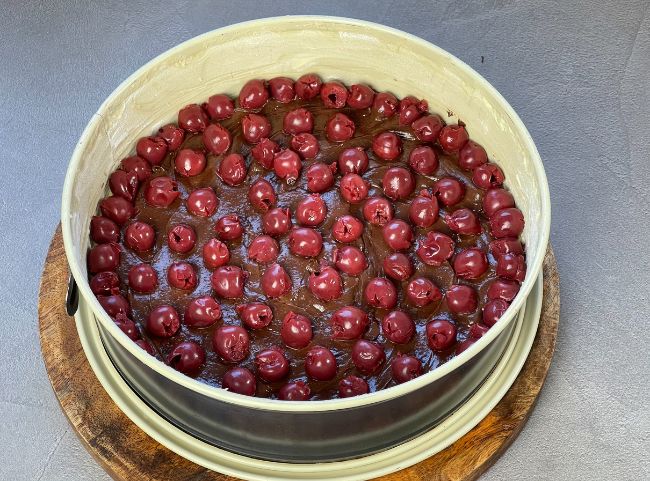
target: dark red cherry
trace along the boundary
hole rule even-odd
[[[157,286],[158,282],[157,274],[150,264],[142,263],[131,267],[128,274],[128,279],[129,287],[136,292],[146,294],[154,292]]]
[[[354,364],[361,373],[368,375],[372,375],[379,371],[385,360],[385,353],[383,347],[373,342],[362,339],[358,339],[352,349],[351,357]]]
[[[254,396],[256,392],[256,384],[257,382],[255,377],[248,368],[236,367],[226,372],[223,377],[222,384],[223,389],[225,389],[231,392],[248,396]]]
[[[130,307],[129,303],[123,296],[119,294],[114,295],[102,296],[101,295],[96,297],[102,307],[110,317],[115,318],[119,315],[123,314],[127,316],[130,314]]]
[[[139,346],[142,349],[146,351],[149,355],[154,356],[155,356],[155,351],[154,349],[149,342],[143,339],[139,339],[135,341],[135,344]]]
[[[363,84],[354,84],[350,86],[347,101],[348,106],[354,109],[365,109],[372,106],[375,94],[372,88]]]
[[[253,240],[248,248],[248,256],[250,260],[262,264],[273,262],[276,260],[279,254],[279,245],[273,238],[267,235],[260,235]]]
[[[168,150],[167,142],[163,138],[150,136],[151,137],[143,137],[139,139],[136,145],[136,152],[138,156],[145,159],[152,165],[159,165],[164,159],[167,154]]]
[[[454,251],[455,244],[451,237],[439,232],[434,231],[432,232],[428,232],[425,238],[420,240],[419,245],[416,251],[417,255],[426,265],[439,266],[451,257]]]
[[[292,137],[291,144],[291,149],[299,154],[304,159],[312,159],[316,157],[320,151],[320,147],[318,139],[313,135],[309,133],[302,133]]]
[[[273,347],[260,351],[255,357],[255,363],[258,375],[264,382],[277,382],[287,377],[290,370],[289,362],[283,352],[279,347]]]
[[[298,204],[295,211],[296,219],[300,225],[312,227],[319,225],[325,220],[327,213],[327,207],[325,203],[322,199],[319,194],[310,194],[303,198]]]
[[[336,359],[330,350],[321,346],[315,346],[307,352],[305,359],[305,372],[309,377],[318,381],[328,381],[336,377],[337,367]]]
[[[489,331],[489,327],[483,324],[475,323],[473,324],[472,324],[468,332],[469,338],[478,339],[479,339]]]
[[[244,116],[242,120],[242,134],[244,138],[248,143],[255,144],[259,142],[264,138],[268,138],[271,133],[271,124],[265,116],[251,113]]]
[[[412,280],[409,283],[406,290],[406,298],[410,303],[416,307],[423,307],[433,302],[437,302],[442,300],[442,294],[439,288],[431,281],[425,278],[420,277]]]
[[[446,294],[446,299],[449,310],[453,313],[460,314],[468,314],[474,312],[478,305],[478,296],[476,292],[472,287],[463,285],[452,285],[448,290]]]
[[[521,243],[518,239],[514,238],[504,238],[491,241],[489,245],[489,251],[496,259],[502,255],[509,253],[521,255],[525,252]]]
[[[358,239],[363,234],[364,226],[362,222],[354,216],[346,214],[336,219],[332,227],[332,235],[337,242],[348,243]]]
[[[285,149],[275,155],[273,167],[274,171],[278,178],[285,180],[286,183],[290,185],[296,182],[300,174],[302,166],[302,163],[297,153],[289,149]]]
[[[234,112],[235,108],[233,100],[228,96],[224,94],[217,94],[212,96],[208,99],[207,103],[203,104],[203,108],[208,114],[212,120],[224,120],[230,118]]]
[[[170,249],[175,252],[182,253],[186,253],[190,251],[194,248],[196,241],[196,234],[193,228],[185,224],[180,224],[173,227],[168,233],[168,244]]]
[[[435,150],[428,146],[420,146],[412,150],[409,155],[409,166],[416,172],[420,174],[430,176],[435,174],[439,166],[439,161]]]
[[[257,302],[237,306],[236,310],[242,321],[242,323],[251,329],[257,330],[268,326],[273,321],[273,313],[271,309],[268,305]]]
[[[471,209],[463,208],[455,211],[444,218],[445,222],[450,229],[458,234],[469,235],[475,235],[480,234],[482,230],[481,225],[477,216]]]
[[[154,336],[162,338],[168,338],[174,336],[178,331],[180,327],[180,318],[176,310],[170,305],[160,305],[152,310],[149,314],[146,320],[145,327],[148,333]]]
[[[415,135],[420,141],[427,142],[434,142],[438,137],[444,125],[444,123],[440,116],[436,115],[427,115],[416,120],[410,125]]]
[[[248,333],[243,327],[227,325],[229,326],[223,326],[215,330],[213,337],[213,345],[214,349],[224,362],[237,363],[248,357],[250,346],[250,338]]]
[[[369,188],[369,184],[362,177],[357,174],[350,174],[352,173],[344,175],[339,184],[341,196],[345,201],[353,204],[358,203],[365,199],[367,196]]]
[[[150,178],[152,174],[151,166],[147,161],[137,156],[132,156],[123,159],[120,165],[121,169],[127,172],[135,172],[140,182],[143,182]]]
[[[369,163],[368,155],[362,147],[345,148],[339,155],[338,160],[339,171],[343,174],[352,173],[362,175],[367,170]]]
[[[374,137],[372,143],[372,148],[375,155],[381,159],[388,161],[392,161],[398,158],[402,151],[402,143],[399,137],[395,133],[387,131],[379,134]]]
[[[383,260],[383,268],[386,275],[398,281],[403,281],[409,278],[414,272],[414,268],[409,257],[402,253],[391,253]]]
[[[526,265],[524,255],[508,254],[504,254],[497,258],[496,273],[499,277],[510,280],[521,282],[524,280],[526,273]]]
[[[211,276],[211,284],[213,289],[221,298],[234,299],[242,297],[244,292],[244,287],[247,275],[245,273],[240,267],[229,265],[221,266],[214,270]]]
[[[381,116],[386,118],[390,117],[396,113],[398,109],[399,102],[396,97],[392,94],[385,92],[380,92],[375,95],[372,108]]]
[[[395,167],[386,170],[382,180],[383,190],[386,196],[393,200],[397,200],[404,199],[411,195],[415,189],[415,180],[412,175],[407,169],[400,167]]]
[[[487,191],[484,196],[482,204],[483,206],[483,211],[487,217],[491,217],[496,213],[502,209],[510,208],[515,206],[514,198],[510,192],[501,188],[495,188]]]
[[[311,192],[321,193],[327,190],[335,184],[334,174],[336,171],[336,164],[332,164],[329,166],[321,162],[318,162],[311,165],[306,171],[307,185],[307,189]]]
[[[208,217],[214,214],[219,205],[219,201],[213,189],[209,187],[204,188],[200,188],[193,191],[188,197],[186,201],[186,209],[192,214],[201,217]]]
[[[500,167],[495,164],[489,163],[485,163],[475,168],[472,177],[473,184],[482,189],[487,189],[501,186],[505,180],[505,176]]]
[[[193,290],[198,283],[196,271],[192,265],[186,262],[174,262],[168,267],[167,276],[168,283],[173,287],[184,290]]]
[[[120,263],[120,254],[121,250],[119,245],[114,243],[106,243],[104,244],[98,244],[90,249],[87,256],[88,268],[91,273],[97,273],[105,271],[115,271],[118,267]]]
[[[329,267],[322,267],[318,270],[314,272],[313,271],[309,277],[308,284],[309,289],[315,297],[324,302],[328,302],[332,300],[337,299],[341,296],[342,290],[342,282],[339,273],[334,268],[327,266]]]
[[[311,391],[309,387],[305,382],[301,381],[297,381],[295,382],[290,382],[286,384],[279,390],[278,395],[278,399],[288,401],[308,401],[311,395]]]
[[[486,272],[489,267],[487,257],[481,249],[477,248],[469,248],[463,250],[456,255],[453,262],[453,267],[457,277],[465,279],[478,279]]]
[[[235,214],[230,214],[219,218],[214,227],[215,232],[220,240],[225,241],[235,240],[241,238],[244,230],[239,217]]]
[[[239,94],[239,104],[241,108],[249,110],[252,109],[258,109],[262,108],[269,98],[269,94],[264,81],[257,79],[251,79],[242,88]]]
[[[409,207],[409,220],[416,226],[424,228],[430,227],[435,223],[438,218],[439,211],[438,200],[427,191],[423,191],[414,199],[413,199]]]
[[[495,279],[488,285],[487,296],[488,300],[495,300],[500,299],[507,302],[511,302],[516,296],[520,288],[519,283],[515,281],[503,279]]]
[[[137,252],[144,252],[153,248],[155,241],[155,234],[154,229],[150,225],[140,221],[135,221],[126,228],[124,236],[124,243],[131,249]]]
[[[400,101],[399,106],[399,125],[410,125],[428,111],[428,104],[426,100],[420,100],[413,96],[407,96]]]
[[[410,226],[404,221],[400,219],[394,219],[383,226],[382,231],[384,240],[390,248],[397,251],[409,249],[413,241],[413,232]]]
[[[189,149],[181,149],[177,154],[174,162],[175,164],[175,170],[182,176],[186,177],[195,176],[203,172],[206,166],[206,159],[205,155],[202,151]]]
[[[279,152],[280,148],[278,144],[272,140],[268,139],[261,139],[259,143],[252,148],[251,153],[255,160],[266,169],[272,169],[274,161],[275,154]]]
[[[281,332],[280,332],[283,342],[289,347],[296,349],[300,349],[306,347],[310,342],[312,338],[312,329],[310,320],[302,315],[289,311],[285,316],[282,322]]]
[[[342,113],[337,113],[327,121],[325,133],[328,139],[333,142],[343,142],[351,139],[354,135],[356,127],[353,121],[349,117]]]
[[[367,284],[364,291],[364,298],[369,305],[373,307],[385,309],[392,309],[397,304],[397,291],[391,281],[385,278],[377,277],[370,280]]]
[[[352,397],[369,393],[369,388],[368,383],[363,379],[357,376],[349,375],[344,378],[339,382],[338,386],[339,398],[345,398]]]
[[[478,339],[469,337],[457,345],[457,347],[455,351],[456,355],[459,355],[473,345]]]
[[[440,131],[438,138],[439,143],[443,150],[447,152],[457,152],[468,142],[469,138],[467,131],[463,125],[455,124],[451,124],[443,127]]]
[[[321,235],[318,231],[310,228],[294,228],[289,235],[288,242],[289,248],[292,254],[304,257],[315,257],[319,255],[321,251],[323,242]]]
[[[404,344],[409,342],[412,338],[415,332],[415,324],[411,318],[405,311],[395,310],[388,313],[382,320],[382,331],[385,337],[395,344]]]
[[[509,306],[507,302],[501,299],[496,299],[486,303],[483,308],[482,317],[482,321],[486,326],[490,327],[494,325],[503,315]]]
[[[169,177],[165,176],[152,178],[146,185],[144,194],[144,198],[147,204],[156,207],[169,207],[180,195],[176,182]]]
[[[314,123],[313,121],[313,117],[310,111],[302,107],[288,112],[285,116],[283,122],[283,129],[287,134],[296,135],[303,133],[312,133]]]
[[[110,175],[109,180],[109,186],[112,193],[116,196],[121,197],[131,202],[135,199],[137,192],[139,183],[137,173],[133,171],[127,173],[127,172],[121,170],[117,170]]]
[[[229,263],[230,259],[230,254],[227,245],[219,240],[215,239],[211,239],[205,243],[202,249],[202,255],[205,266],[211,269],[223,266]]]
[[[306,100],[310,100],[318,96],[322,85],[322,82],[319,76],[315,74],[305,74],[298,79],[295,84],[295,90],[297,95],[299,99]]]
[[[196,104],[190,104],[181,109],[178,114],[178,125],[185,130],[193,133],[202,132],[208,124],[209,120],[207,115],[200,105]]]
[[[275,263],[267,267],[261,277],[260,285],[265,295],[270,298],[278,298],[290,291],[292,287],[292,283],[291,279],[285,270],[281,265]]]
[[[363,210],[364,219],[374,225],[383,226],[393,219],[394,212],[391,202],[382,197],[371,197],[364,203]]]
[[[207,126],[202,135],[203,143],[206,149],[210,152],[216,155],[221,155],[228,151],[231,145],[231,135],[229,131],[219,124],[214,124],[214,123]]]
[[[188,326],[195,328],[201,328],[208,327],[216,323],[222,316],[221,308],[218,302],[210,296],[201,296],[190,301],[185,309],[184,318],[184,323]]]
[[[168,124],[158,129],[158,137],[162,138],[167,144],[169,150],[174,151],[178,149],[182,144],[185,137],[185,133],[183,129],[174,124]]]
[[[521,234],[524,228],[525,223],[523,214],[519,209],[512,207],[502,209],[492,215],[489,221],[492,235],[497,238],[513,237],[515,238]]]
[[[422,364],[415,356],[400,355],[392,360],[391,367],[392,376],[396,383],[400,384],[411,380],[421,375],[422,373]]]
[[[262,221],[262,228],[264,233],[273,236],[277,236],[285,234],[291,229],[292,225],[290,213],[289,209],[273,208],[264,214]]]
[[[347,89],[340,82],[327,82],[322,85],[320,92],[320,96],[323,103],[326,108],[341,108],[345,106],[347,101],[348,93]]]
[[[218,167],[217,174],[224,183],[230,186],[235,186],[240,184],[245,180],[247,173],[247,166],[244,157],[240,154],[236,153],[232,153],[222,159]]]
[[[434,351],[444,351],[450,348],[456,343],[457,331],[456,326],[446,319],[435,319],[427,323],[426,328],[426,337],[429,347]]]
[[[91,289],[94,294],[107,296],[110,295],[116,295],[120,293],[119,289],[120,285],[119,278],[115,272],[109,271],[103,271],[93,276],[89,284]]]
[[[120,235],[120,230],[116,223],[106,217],[100,216],[93,216],[90,225],[90,236],[93,241],[97,243],[103,243],[118,242]]]
[[[112,196],[104,198],[100,201],[99,206],[102,215],[112,220],[119,225],[123,225],[127,221],[134,216],[136,212],[133,204],[122,197]]]
[[[344,246],[334,250],[332,256],[333,261],[337,269],[346,274],[352,276],[357,276],[364,272],[368,266],[368,263],[366,257],[361,250],[353,246]]]
[[[140,336],[138,329],[134,322],[125,315],[120,313],[115,317],[114,322],[131,340],[136,341]]]
[[[282,103],[287,103],[291,101],[295,98],[295,94],[294,81],[287,77],[275,77],[268,81],[271,97]]]
[[[487,163],[488,159],[485,149],[479,144],[473,141],[469,140],[460,151],[458,162],[460,167],[464,170],[471,171],[484,164]]]
[[[463,184],[455,178],[449,177],[445,177],[435,182],[433,189],[433,193],[437,198],[439,202],[446,206],[451,206],[460,202],[465,197],[465,188]]]
[[[353,306],[345,306],[335,311],[330,320],[332,332],[332,338],[339,340],[351,340],[360,338],[369,326],[370,320],[367,314],[362,310]]]
[[[192,341],[185,341],[177,344],[169,354],[166,359],[167,364],[176,370],[190,376],[194,377],[199,373],[205,362],[206,355],[204,348]]]

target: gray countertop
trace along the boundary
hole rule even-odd
[[[553,2],[544,0],[492,0],[480,6],[457,1],[429,2],[293,2],[173,1],[147,5],[145,1],[116,2],[0,0],[0,146],[0,214],[3,222],[0,255],[0,357],[0,480],[109,480],[72,433],[53,395],[40,357],[36,306],[38,282],[48,244],[59,217],[60,197],[66,166],[81,131],[97,107],[123,79],[154,56],[187,39],[211,29],[253,18],[290,14],[327,14],[354,17],[380,22],[420,36],[455,54],[482,74],[508,99],[530,130],[546,166],[553,203],[552,239],[561,272],[562,306],[557,352],[539,403],[522,434],[483,479],[650,480],[650,353],[646,336],[650,326],[648,311],[650,213],[650,2],[646,1]]]

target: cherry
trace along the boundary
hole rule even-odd
[[[307,185],[307,189],[312,192],[320,193],[325,191],[334,185],[335,180],[333,175],[336,171],[336,164],[332,164],[329,166],[321,162],[318,162],[311,165],[306,171]]]
[[[226,265],[230,260],[230,254],[227,245],[219,240],[215,239],[211,239],[205,243],[202,249],[202,255],[205,266],[210,269],[214,269]]]
[[[409,220],[415,225],[419,227],[426,228],[431,227],[437,220],[439,212],[439,206],[436,198],[426,191],[422,191],[420,195],[413,199],[409,207]]]
[[[111,271],[103,271],[93,276],[89,284],[91,289],[94,294],[107,296],[110,295],[115,295],[119,294],[120,281],[116,273]]]
[[[395,344],[406,344],[411,340],[415,332],[415,324],[408,314],[405,311],[395,310],[388,313],[382,320],[382,331],[385,337]]]
[[[190,341],[185,341],[177,344],[169,354],[166,359],[167,364],[180,372],[193,377],[197,375],[204,364],[206,356],[205,351],[201,346],[194,342]]]
[[[299,177],[302,166],[301,161],[297,153],[289,149],[285,149],[275,155],[273,165],[274,171],[278,178],[285,180],[290,185],[294,183]]]
[[[491,241],[489,245],[489,249],[492,255],[497,258],[504,254],[511,253],[520,255],[524,253],[523,247],[521,243],[518,239],[506,238]]]
[[[395,167],[386,170],[382,180],[383,190],[386,196],[393,200],[399,200],[404,199],[411,195],[415,188],[415,180],[412,175],[407,169],[400,167]]]
[[[257,302],[237,306],[236,310],[245,325],[251,329],[261,329],[268,326],[273,321],[273,313],[271,309],[268,305]]]
[[[476,214],[471,209],[465,208],[461,208],[448,215],[444,218],[445,222],[450,229],[458,234],[469,235],[475,235],[480,234],[482,230],[481,225]]]
[[[411,125],[411,126],[417,139],[424,142],[434,142],[439,135],[444,125],[444,123],[441,117],[437,115],[428,115],[415,120]]]
[[[156,289],[158,282],[157,275],[154,269],[149,264],[143,263],[131,267],[128,274],[128,282],[131,289],[137,292],[146,294],[151,293]]]
[[[340,82],[327,82],[322,85],[320,92],[320,96],[323,103],[326,108],[341,108],[345,106],[348,98],[348,91]]]
[[[184,290],[193,290],[198,283],[196,271],[192,265],[186,262],[174,262],[168,267],[167,274],[167,278],[168,282],[172,287]]]
[[[280,333],[283,341],[289,348],[300,349],[306,347],[310,342],[312,338],[312,329],[310,320],[302,315],[289,311],[283,319]]]
[[[230,186],[236,186],[240,184],[245,180],[247,173],[247,168],[245,160],[241,154],[235,153],[231,153],[223,158],[218,166],[217,175],[224,183]]]
[[[340,381],[338,385],[338,390],[340,398],[345,398],[352,397],[369,393],[369,388],[368,383],[363,379],[357,376],[351,375],[347,376]]]
[[[255,357],[255,363],[259,377],[264,381],[270,383],[280,381],[288,376],[290,368],[289,362],[279,347],[272,347],[259,352]]]
[[[394,219],[383,226],[382,231],[384,240],[390,248],[397,251],[409,249],[413,241],[413,232],[410,226],[404,221],[400,219]]]
[[[381,116],[386,118],[390,117],[396,113],[398,108],[399,103],[396,97],[392,94],[386,92],[382,92],[375,95],[372,108]]]
[[[322,82],[319,76],[315,74],[305,74],[298,79],[295,84],[295,90],[297,95],[299,99],[306,100],[310,100],[319,95],[322,84]]]
[[[322,248],[323,241],[320,233],[314,229],[308,228],[294,228],[289,235],[288,242],[289,248],[292,254],[304,257],[315,257],[319,255]]]
[[[335,311],[330,320],[332,331],[332,338],[338,340],[351,340],[360,338],[369,326],[370,320],[367,314],[362,310],[353,306],[345,306]]]
[[[475,311],[478,305],[478,297],[476,292],[472,287],[463,285],[452,285],[447,291],[446,296],[447,304],[450,311],[457,314],[468,314]]]
[[[457,277],[465,279],[478,279],[486,272],[489,266],[487,258],[484,252],[478,248],[469,248],[464,250],[463,250],[455,256],[453,263],[453,267]]]
[[[201,217],[208,217],[213,215],[219,206],[219,201],[213,189],[209,187],[204,188],[200,188],[193,191],[188,197],[186,201],[186,209],[192,214]]]
[[[402,151],[402,143],[399,137],[395,133],[387,131],[379,134],[374,137],[372,143],[372,149],[376,156],[387,161],[392,161],[398,158]]]
[[[459,355],[473,345],[478,339],[469,337],[457,345],[457,347],[455,351],[456,355]]]
[[[211,276],[211,285],[215,292],[222,298],[233,299],[242,297],[244,292],[244,286],[247,276],[243,270],[239,267],[230,265],[222,266],[214,270]]]
[[[209,121],[208,117],[199,104],[189,104],[180,110],[178,114],[178,125],[185,130],[194,133],[200,132],[204,130]]]
[[[358,203],[367,197],[369,185],[362,177],[357,174],[348,173],[344,175],[340,182],[340,190],[341,196],[345,201],[353,204]]]
[[[509,306],[507,302],[501,299],[497,299],[487,302],[483,308],[482,321],[486,326],[491,327],[501,318]]]
[[[121,169],[127,172],[135,172],[140,182],[143,182],[150,178],[152,174],[151,166],[148,162],[140,157],[136,156],[132,156],[123,159],[120,165]]]
[[[248,248],[248,257],[253,261],[262,264],[270,263],[276,260],[279,254],[279,245],[273,238],[267,235],[260,235],[253,240]]]
[[[117,170],[110,175],[109,180],[109,186],[112,193],[116,196],[121,197],[131,202],[135,199],[137,192],[139,181],[135,171],[127,172],[121,170]]]
[[[184,321],[187,326],[195,328],[203,328],[211,326],[217,322],[222,316],[221,308],[218,302],[210,296],[201,296],[190,301],[185,310],[184,317]]]
[[[115,323],[131,340],[136,341],[140,336],[138,329],[134,322],[130,319],[124,314],[118,314],[114,320]]]
[[[437,302],[442,300],[442,294],[439,288],[430,280],[422,277],[412,279],[409,283],[406,290],[406,298],[410,303],[416,307],[423,307],[428,305],[433,302]]]
[[[215,94],[208,98],[207,103],[203,104],[203,108],[208,114],[212,120],[224,120],[229,118],[233,115],[235,108],[233,100],[228,96],[224,94]]]
[[[152,165],[159,165],[164,159],[167,154],[168,150],[167,142],[163,138],[150,136],[151,137],[143,137],[139,139],[136,145],[136,152],[138,156],[145,159]]]
[[[492,215],[489,221],[492,235],[497,238],[511,237],[515,238],[521,234],[524,228],[524,217],[522,213],[519,209],[512,207],[508,207],[500,210]]]
[[[276,77],[268,81],[271,97],[282,103],[287,103],[292,101],[295,97],[295,92],[294,83],[292,79],[285,77]]]
[[[213,345],[214,349],[224,362],[237,363],[248,357],[250,345],[250,338],[248,333],[243,327],[228,325],[219,328],[214,332],[213,339]]]
[[[129,219],[135,215],[135,209],[132,203],[122,197],[111,196],[100,200],[99,207],[102,215],[112,220],[119,225],[123,225]]]
[[[465,188],[463,184],[455,178],[449,177],[445,177],[435,182],[433,189],[433,194],[437,197],[439,202],[446,206],[451,206],[460,202],[465,197]]]
[[[114,271],[118,268],[120,261],[120,254],[121,250],[118,244],[112,243],[106,243],[104,244],[99,244],[91,248],[87,255],[88,268],[91,273],[97,273],[105,271]]]
[[[162,138],[167,144],[169,150],[174,151],[178,149],[182,144],[185,137],[185,133],[183,129],[174,124],[168,124],[158,129],[158,137]]]
[[[241,108],[249,110],[262,108],[269,98],[269,93],[263,80],[253,79],[246,82],[240,91],[238,100]]]
[[[178,224],[171,229],[168,233],[168,245],[171,250],[178,253],[186,253],[190,251],[194,248],[196,241],[196,234],[192,227],[185,224]]]
[[[314,346],[306,353],[304,364],[306,373],[309,377],[318,381],[328,381],[336,377],[337,367],[336,359],[330,350],[321,346]]]
[[[231,392],[248,396],[254,396],[256,392],[256,380],[254,375],[247,368],[237,367],[226,372],[223,377],[222,384],[223,389],[225,389]]]
[[[420,174],[430,176],[435,174],[439,166],[439,161],[435,150],[428,146],[420,146],[412,150],[409,155],[409,166],[416,172]]]
[[[409,125],[428,111],[428,104],[426,100],[420,100],[413,96],[407,96],[400,101],[399,106],[399,125]]]
[[[396,306],[397,300],[397,292],[391,281],[385,278],[377,277],[370,280],[366,286],[364,292],[365,299],[368,304],[373,307],[385,309],[390,309]]]
[[[454,241],[448,236],[439,232],[433,231],[427,233],[426,237],[419,242],[419,246],[416,251],[417,255],[426,265],[439,266],[451,257],[454,251],[455,245]]]
[[[144,198],[147,204],[156,207],[169,207],[180,195],[176,182],[169,177],[165,176],[153,178],[147,183],[144,194]]]
[[[351,139],[354,135],[356,127],[353,121],[349,117],[342,113],[337,113],[327,121],[325,133],[328,139],[332,142],[343,142]]]
[[[315,297],[324,302],[328,302],[340,297],[342,292],[342,282],[339,274],[333,267],[323,267],[314,272],[313,271],[309,277],[308,284],[309,289]]]
[[[457,339],[457,331],[456,326],[446,319],[435,319],[427,323],[426,328],[426,337],[429,347],[434,351],[445,351],[455,344]]]
[[[230,214],[219,218],[215,225],[214,229],[219,239],[225,241],[235,240],[241,238],[243,231],[240,219],[236,214]]]
[[[316,157],[320,151],[320,147],[318,139],[313,135],[309,133],[302,133],[292,137],[291,144],[291,148],[300,155],[303,159],[312,159]]]
[[[262,221],[262,228],[264,233],[273,236],[278,236],[287,233],[292,226],[291,218],[289,209],[273,208],[264,214]]]
[[[319,194],[312,194],[303,198],[298,204],[295,211],[296,219],[301,225],[313,227],[319,225],[325,220],[327,213],[327,207],[325,203],[322,199]]]
[[[362,373],[367,375],[371,375],[378,372],[385,360],[385,353],[383,347],[373,342],[362,339],[357,340],[352,349],[352,360],[357,369]]]
[[[96,297],[102,307],[110,317],[115,318],[119,315],[122,314],[129,316],[130,312],[130,307],[129,303],[123,296],[119,294],[114,295],[102,296],[101,295]]]
[[[206,158],[203,152],[198,150],[186,149],[181,149],[175,157],[175,170],[182,176],[186,177],[195,176],[203,172],[206,166]]]
[[[311,395],[311,391],[309,387],[305,382],[301,381],[286,383],[278,392],[278,399],[288,401],[308,401]]]
[[[515,281],[503,279],[495,279],[488,285],[487,296],[488,300],[495,300],[500,299],[507,302],[511,302],[516,296],[520,288],[519,284]]]
[[[484,164],[487,163],[488,159],[485,149],[479,144],[470,140],[460,149],[458,162],[460,167],[464,170],[471,171]]]
[[[496,213],[502,209],[510,208],[515,206],[514,198],[510,192],[501,188],[495,188],[487,191],[484,196],[482,204],[483,206],[483,211],[487,217],[491,217]]]
[[[475,339],[479,339],[489,331],[489,327],[483,324],[475,323],[473,324],[472,324],[468,332],[469,338]]]
[[[447,125],[442,128],[439,133],[438,140],[440,145],[445,152],[457,152],[468,142],[469,138],[467,131],[463,125],[455,124]]]
[[[266,169],[273,169],[274,157],[280,150],[279,146],[275,141],[268,139],[261,139],[260,142],[251,149],[251,154],[256,161]]]
[[[339,171],[343,174],[352,173],[362,175],[367,170],[369,163],[368,155],[362,147],[345,148],[339,155],[338,160]]]
[[[180,327],[180,319],[176,310],[170,305],[160,305],[151,311],[148,316],[145,323],[145,327],[148,333],[154,336],[165,338],[169,338],[175,335],[178,331]]]
[[[146,351],[149,355],[154,356],[155,356],[155,352],[154,349],[148,341],[141,339],[135,340],[135,344],[139,346],[142,349]]]
[[[124,236],[124,243],[131,249],[137,252],[144,252],[149,250],[154,246],[155,240],[155,234],[154,229],[150,225],[140,221],[135,221],[126,228]]]
[[[287,113],[284,118],[283,123],[283,129],[287,134],[296,135],[303,133],[311,133],[314,125],[313,116],[310,111],[305,108],[298,108]]]
[[[362,222],[354,216],[346,214],[336,219],[332,227],[332,235],[337,242],[346,243],[352,242],[360,238],[364,230],[364,226]]]
[[[403,281],[409,278],[414,272],[414,268],[408,256],[402,253],[391,253],[383,260],[383,269],[388,276],[398,281]]]
[[[354,109],[366,109],[372,106],[375,94],[372,88],[363,84],[354,84],[350,86],[347,101],[348,106]]]
[[[392,360],[391,367],[392,376],[396,383],[400,384],[411,380],[421,375],[422,373],[422,364],[415,356],[400,355]]]
[[[93,216],[90,225],[90,236],[93,241],[97,243],[103,243],[118,242],[120,235],[120,230],[116,223],[106,217],[100,216]]]
[[[346,246],[334,250],[332,255],[333,261],[337,269],[346,274],[352,276],[358,276],[367,269],[368,265],[366,257],[361,250],[356,247],[350,246]]]
[[[504,254],[497,258],[496,271],[497,276],[510,280],[521,282],[524,280],[526,273],[526,265],[524,256],[515,254]]]
[[[219,124],[210,124],[205,129],[202,136],[203,143],[206,149],[213,154],[220,155],[228,151],[231,145],[231,135],[229,131]]]
[[[242,120],[242,134],[244,138],[248,143],[255,144],[259,142],[264,138],[268,138],[271,133],[271,124],[265,116],[251,113],[244,116]]]
[[[363,210],[364,219],[374,225],[383,226],[393,219],[394,212],[392,204],[386,199],[382,197],[371,197],[364,203]]]
[[[272,298],[280,297],[290,291],[292,287],[292,283],[291,279],[285,270],[281,265],[274,263],[267,268],[262,275],[260,283],[262,290],[267,297]]]
[[[485,163],[475,168],[472,177],[473,184],[482,189],[487,189],[501,186],[505,180],[505,176],[500,167],[495,164],[489,163]]]

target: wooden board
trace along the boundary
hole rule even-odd
[[[66,314],[65,304],[68,270],[59,226],[52,240],[42,275],[39,296],[39,324],[42,353],[50,380],[61,407],[79,438],[90,453],[115,480],[162,481],[226,481],[234,478],[210,471],[183,458],[154,441],[125,416],[112,401],[95,376],[83,352],[73,319]],[[559,278],[555,258],[550,247],[544,262],[544,296],[539,329],[529,357],[516,381],[506,395],[481,423],[450,447],[412,467],[381,478],[382,481],[462,481],[475,480],[493,464],[515,439],[527,421],[546,378],[554,350],[559,320]]]

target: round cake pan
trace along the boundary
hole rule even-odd
[[[93,312],[109,356],[126,381],[150,407],[179,428],[214,446],[261,459],[301,463],[343,460],[378,452],[407,441],[444,420],[483,383],[502,355],[512,333],[515,319],[539,274],[548,241],[550,222],[550,198],[542,162],[530,135],[512,108],[485,79],[452,55],[417,37],[380,25],[350,19],[310,16],[306,17],[280,17],[243,23],[210,32],[181,44],[151,61],[122,83],[101,106],[84,131],[75,150],[65,180],[62,204],[62,228],[67,259],[82,296]],[[106,193],[108,176],[128,153],[136,139],[173,120],[180,106],[200,101],[217,92],[236,93],[246,80],[284,75],[294,77],[312,71],[327,79],[339,79],[349,84],[359,82],[403,96],[410,94],[427,99],[432,112],[449,113],[450,121],[465,121],[473,139],[482,144],[506,174],[507,183],[527,221],[523,236],[529,269],[518,295],[500,321],[477,343],[439,368],[402,385],[354,398],[309,402],[287,402],[243,396],[195,381],[143,352],[112,321],[92,294],[87,280],[86,259],[89,223],[99,199]]]

